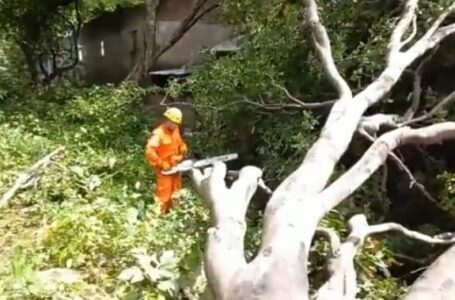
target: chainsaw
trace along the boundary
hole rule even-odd
[[[182,173],[190,171],[193,169],[197,169],[212,166],[217,162],[225,162],[234,160],[238,158],[238,154],[235,153],[225,155],[212,157],[206,159],[198,160],[191,159],[187,159],[183,161],[171,168],[167,170],[160,172],[164,175],[170,175],[178,173]],[[271,195],[272,191],[264,182],[262,178],[259,178],[258,186],[268,194]],[[238,177],[240,171],[228,171],[228,177]]]
[[[193,169],[197,169],[212,166],[217,162],[225,162],[234,160],[238,158],[238,153],[231,153],[233,154],[228,154],[220,156],[211,157],[206,159],[198,160],[191,159],[187,159],[181,162],[169,169],[161,172],[164,175],[171,175],[173,174],[187,172]]]

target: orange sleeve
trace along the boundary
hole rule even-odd
[[[148,139],[147,144],[145,150],[145,155],[149,163],[154,166],[158,166],[161,165],[161,160],[156,150],[159,145],[160,141],[160,137],[156,134],[154,134]]]
[[[179,150],[180,154],[184,156],[186,155],[188,151],[188,147],[186,143],[182,140],[181,141],[179,149],[180,148]]]

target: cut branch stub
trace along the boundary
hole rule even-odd
[[[205,169],[203,173],[195,168],[192,172],[193,181],[198,191],[210,205],[215,218],[215,224],[226,218],[236,218],[243,220],[248,205],[257,188],[263,172],[258,167],[248,166],[244,167],[239,173],[238,179],[232,184],[231,188],[227,188],[225,181],[227,170],[225,163],[216,163],[213,168]]]

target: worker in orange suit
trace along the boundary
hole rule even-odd
[[[164,175],[160,172],[171,168],[183,160],[187,152],[187,146],[181,137],[179,127],[182,122],[182,112],[177,108],[168,108],[163,115],[165,119],[158,127],[154,129],[147,142],[145,153],[148,162],[155,168],[156,178],[156,183],[155,200],[159,202],[161,214],[166,214],[173,204],[178,192],[181,187],[181,174]]]

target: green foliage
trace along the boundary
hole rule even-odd
[[[380,279],[375,281],[373,285],[372,282],[365,283],[360,286],[361,290],[358,296],[362,299],[371,300],[393,300],[400,299],[406,291],[406,287],[403,283],[393,278],[386,278],[384,279]]]
[[[437,180],[436,184],[438,187],[441,201],[440,205],[447,211],[453,215],[455,215],[455,174],[452,172],[444,172],[437,176]]]
[[[85,15],[86,15],[85,19],[95,18],[94,17],[105,12],[111,12],[115,10],[120,7],[130,7],[144,3],[144,0],[83,0],[82,3]]]

